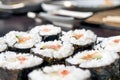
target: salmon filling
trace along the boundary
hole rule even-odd
[[[67,76],[70,72],[71,71],[69,71],[65,69],[61,71],[55,71],[49,74],[52,76],[61,75],[63,77]]]
[[[69,74],[71,72],[67,70],[62,70],[61,73],[62,76],[65,76]]]
[[[85,35],[82,34],[73,34],[72,37],[76,37],[74,38],[79,39]]]
[[[29,36],[22,37],[16,36],[18,40],[18,43],[23,43],[31,39],[31,37]]]
[[[63,46],[59,45],[50,45],[49,48],[51,49],[58,50]]]
[[[116,39],[112,41],[115,43],[119,43],[120,41],[120,39]]]
[[[20,62],[22,65],[28,58],[21,56],[17,57],[17,58]]]
[[[49,32],[51,29],[45,28],[41,31],[45,32]]]
[[[60,44],[56,44],[58,45],[54,45],[44,46],[40,49],[50,49],[59,50],[62,46]]]
[[[96,52],[94,52],[96,53],[88,54],[81,59],[87,60],[96,59],[101,59],[102,57],[102,55],[101,55]]]

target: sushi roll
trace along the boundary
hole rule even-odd
[[[41,69],[35,70],[30,73],[29,74],[28,76],[30,80],[90,80],[90,78],[91,74],[89,70],[83,70],[79,68],[73,67],[75,66],[71,66],[57,65],[53,65],[51,66],[47,66]]]
[[[9,52],[4,52],[0,54],[0,80],[27,80],[27,74],[35,68],[33,67],[36,67],[40,65],[43,61],[42,59],[36,56],[34,56],[31,54],[26,54],[22,53],[21,55],[21,53],[17,54],[18,53],[7,51]]]
[[[36,44],[35,48],[33,48],[31,49],[31,53],[36,55],[42,58],[46,61],[51,64],[55,63],[59,63],[60,62],[61,64],[61,60],[63,63],[63,60],[67,57],[68,57],[73,54],[74,48],[72,45],[72,44],[65,42],[54,40],[56,41],[54,41],[43,42]]]
[[[0,52],[2,52],[6,50],[7,50],[8,47],[6,43],[4,38],[2,37],[0,37]]]
[[[9,47],[9,49],[10,51],[23,52],[29,53],[30,52],[30,48],[31,48],[37,43],[41,41],[41,37],[37,36],[39,35],[30,34],[26,32],[12,31],[11,31],[5,35],[5,40]]]
[[[118,76],[120,74],[119,71],[119,62],[118,64],[119,55],[117,53],[108,51],[100,50],[93,50],[87,51],[88,50],[81,52],[79,52],[75,55],[72,57],[66,59],[66,64],[73,65],[77,66],[84,69],[89,69],[91,71],[92,77],[93,80],[108,80],[112,78],[112,76],[116,76],[115,74],[117,73]]]
[[[100,44],[98,44],[95,46],[95,49],[97,49],[100,50],[101,48],[102,50],[112,51],[112,52],[116,52],[117,54],[119,54],[119,56],[120,56],[120,36],[112,36],[112,37],[105,38]],[[114,68],[118,69],[118,71],[114,74],[115,76],[112,77],[116,79],[116,78],[119,78],[120,79],[119,73],[120,74],[120,69],[119,68],[120,68],[120,65],[117,66],[117,64],[113,64],[116,65]],[[119,62],[118,63],[120,64],[120,57],[119,60],[118,60]],[[118,72],[119,71],[119,72]]]
[[[109,37],[103,40],[101,44],[100,43],[101,47],[102,48],[105,50],[116,52],[120,55],[120,36],[112,36],[114,37]]]
[[[64,34],[63,35],[61,38],[62,41],[68,42],[73,44],[75,49],[75,53],[81,50],[87,49],[91,49],[93,45],[96,41],[97,35],[96,37],[96,33],[95,35],[91,30],[79,29],[77,29],[73,31],[72,30],[67,32]]]
[[[30,30],[30,33],[35,34],[40,34],[38,35],[42,36],[43,41],[49,41],[57,39],[58,41],[60,34],[61,36],[61,32],[62,32],[60,27],[59,27],[49,24],[45,25],[41,25],[34,28]]]

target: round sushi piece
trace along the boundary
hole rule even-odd
[[[37,55],[42,58],[46,61],[52,64],[52,63],[56,63],[57,62],[58,63],[62,61],[67,57],[68,57],[73,54],[74,48],[72,45],[72,44],[65,42],[55,40],[55,41],[42,42],[37,44],[36,44],[35,48],[32,48],[31,51],[32,53]]]
[[[34,56],[31,54],[25,53],[27,54],[23,53],[19,53],[8,51],[6,52],[4,52],[0,54],[0,67],[10,69],[12,70],[17,69],[21,69],[31,67],[38,65],[42,63],[42,59],[36,56]]]
[[[83,70],[79,68],[73,67],[75,66],[71,66],[57,65],[53,65],[51,66],[47,66],[41,69],[35,70],[30,73],[29,74],[28,76],[30,80],[90,80],[90,78],[91,74],[89,70]]]
[[[5,35],[5,40],[9,47],[10,52],[11,51],[24,52],[30,52],[30,48],[31,48],[37,43],[41,41],[41,37],[37,35],[32,34],[25,32],[13,31],[11,31]]]
[[[103,40],[101,44],[100,44],[103,49],[105,50],[112,51],[120,53],[120,36],[112,36],[114,37],[110,37]],[[120,55],[120,54],[119,53],[119,55]]]
[[[4,38],[2,37],[0,37],[0,52],[2,52],[6,50],[7,50],[8,47],[6,43]]]
[[[101,43],[96,45],[94,48],[99,50],[103,49],[101,50],[105,50],[115,52],[118,54],[119,54],[120,57],[120,36],[113,36],[111,37],[105,38]],[[119,78],[120,80],[120,75],[119,77],[120,71],[119,67],[120,69],[120,65],[114,67],[114,68],[118,69],[118,71],[113,75],[116,75],[112,77],[116,79],[117,78]],[[120,64],[120,59],[119,57],[119,62],[118,63]],[[113,64],[116,65],[118,64]],[[119,73],[117,72],[119,71]]]
[[[27,54],[22,53],[18,53],[7,51],[9,52],[2,52],[0,55],[0,80],[23,80],[27,78],[27,74],[34,69],[34,68],[40,66],[43,61],[42,59],[36,56],[34,56],[31,54],[25,53]]]
[[[43,25],[37,26],[29,31],[31,32],[29,33],[36,34],[38,34],[43,37],[41,38],[45,41],[49,41],[53,40],[58,39],[61,34],[62,30],[61,32],[61,28],[50,24],[46,24],[48,25]]]
[[[74,56],[67,59],[66,58],[66,63],[68,64],[77,66],[81,68],[88,69],[91,71],[93,80],[108,80],[112,78],[112,76],[115,76],[116,72],[118,76],[119,74],[119,65],[118,58],[119,60],[119,55],[114,52],[107,51],[103,50],[94,50],[86,51],[88,50],[81,52],[79,52],[75,55]]]
[[[67,32],[64,34],[63,35],[61,38],[62,41],[68,42],[73,44],[75,48],[75,52],[79,51],[80,50],[89,49],[87,48],[92,48],[92,45],[95,43],[97,38],[96,34],[95,34],[90,30],[81,29],[77,29],[73,31],[72,30]]]

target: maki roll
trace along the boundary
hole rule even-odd
[[[119,75],[119,66],[118,68],[119,64],[118,61],[119,57],[117,53],[108,51],[98,50],[93,50],[89,51],[85,50],[87,51],[79,52],[74,56],[67,59],[66,58],[66,63],[70,65],[74,65],[84,69],[89,69],[91,71],[92,75],[92,79],[95,80],[108,80],[112,78],[112,76],[117,76],[114,74],[118,73],[116,74]]]
[[[53,65],[51,66],[47,66],[41,69],[35,70],[30,73],[29,74],[28,76],[30,80],[90,80],[90,78],[91,74],[90,74],[89,70],[83,70],[79,68],[73,67],[75,66],[71,66],[57,65]]]
[[[114,37],[105,38],[100,45],[101,45],[101,49],[102,48],[105,50],[111,51],[119,53],[120,56],[120,36],[112,36]]]
[[[8,44],[9,48],[10,51],[23,52],[29,53],[30,52],[30,48],[31,48],[37,43],[41,41],[41,37],[37,36],[39,35],[30,34],[26,32],[12,31],[11,31],[5,35],[5,39],[7,44]]]
[[[33,34],[38,34],[43,37],[41,38],[45,41],[49,41],[57,39],[58,41],[60,34],[61,36],[61,32],[62,32],[60,27],[59,27],[49,24],[45,25],[38,26],[34,28],[29,32]]]
[[[65,33],[61,38],[62,41],[68,42],[73,44],[75,49],[75,52],[77,52],[81,50],[87,49],[91,49],[93,44],[96,42],[96,38],[97,38],[96,34],[95,34],[90,30],[81,29],[77,29],[73,31],[72,30]]]
[[[9,52],[4,52],[0,54],[0,80],[27,80],[27,75],[31,70],[32,72],[33,68],[39,66],[43,61],[41,58],[34,56],[31,54],[26,54],[22,53],[22,54],[20,53],[16,54],[15,52],[11,52],[7,51]]]
[[[113,36],[111,37],[105,38],[104,41],[103,39],[101,43],[96,45],[95,48],[95,49],[102,50],[100,49],[105,50],[115,52],[118,54],[119,54],[120,57],[120,36]],[[115,68],[119,70],[115,73],[114,74],[113,79],[116,78],[114,79],[119,78],[120,80],[120,75],[119,77],[120,73],[120,65],[114,64],[115,65],[114,69]],[[119,57],[118,63],[120,64],[120,59]]]
[[[7,50],[8,47],[6,43],[4,38],[2,37],[0,37],[0,52],[2,52],[6,50]]]
[[[56,63],[61,63],[61,61],[62,61],[67,57],[68,57],[73,54],[74,48],[72,45],[72,44],[65,42],[55,40],[55,41],[42,42],[37,44],[36,44],[35,48],[32,48],[31,51],[34,55],[35,54],[40,57],[43,58],[43,59],[51,64]]]

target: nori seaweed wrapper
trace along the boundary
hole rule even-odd
[[[65,59],[69,57],[58,59],[60,58],[52,58],[40,55],[41,54],[37,54],[31,51],[31,54],[35,55],[41,58],[47,63],[51,65],[56,64],[65,64]]]
[[[105,69],[108,67],[100,67],[98,68],[91,68],[89,69],[92,75],[91,76],[92,80],[109,80],[111,77],[110,73]]]
[[[117,59],[116,61],[109,66],[108,65],[107,69],[111,75],[111,80],[120,80],[120,59]]]
[[[8,51],[12,51],[20,53],[30,53],[30,49],[32,48],[26,48],[22,49],[13,47],[9,47],[8,50]]]
[[[76,53],[80,51],[87,50],[91,50],[93,47],[94,43],[90,43],[92,44],[88,44],[84,46],[73,44],[75,51],[74,49],[74,53]]]
[[[37,68],[40,68],[42,66],[40,65],[37,66],[28,68],[20,69],[11,70],[0,68],[0,80],[28,80],[28,75],[27,77],[28,73],[29,73],[33,70]]]
[[[59,37],[63,34],[61,32],[55,35],[47,35],[49,36],[45,35],[44,36],[40,35],[42,36],[42,40],[46,42],[46,41],[50,41],[59,40]]]

